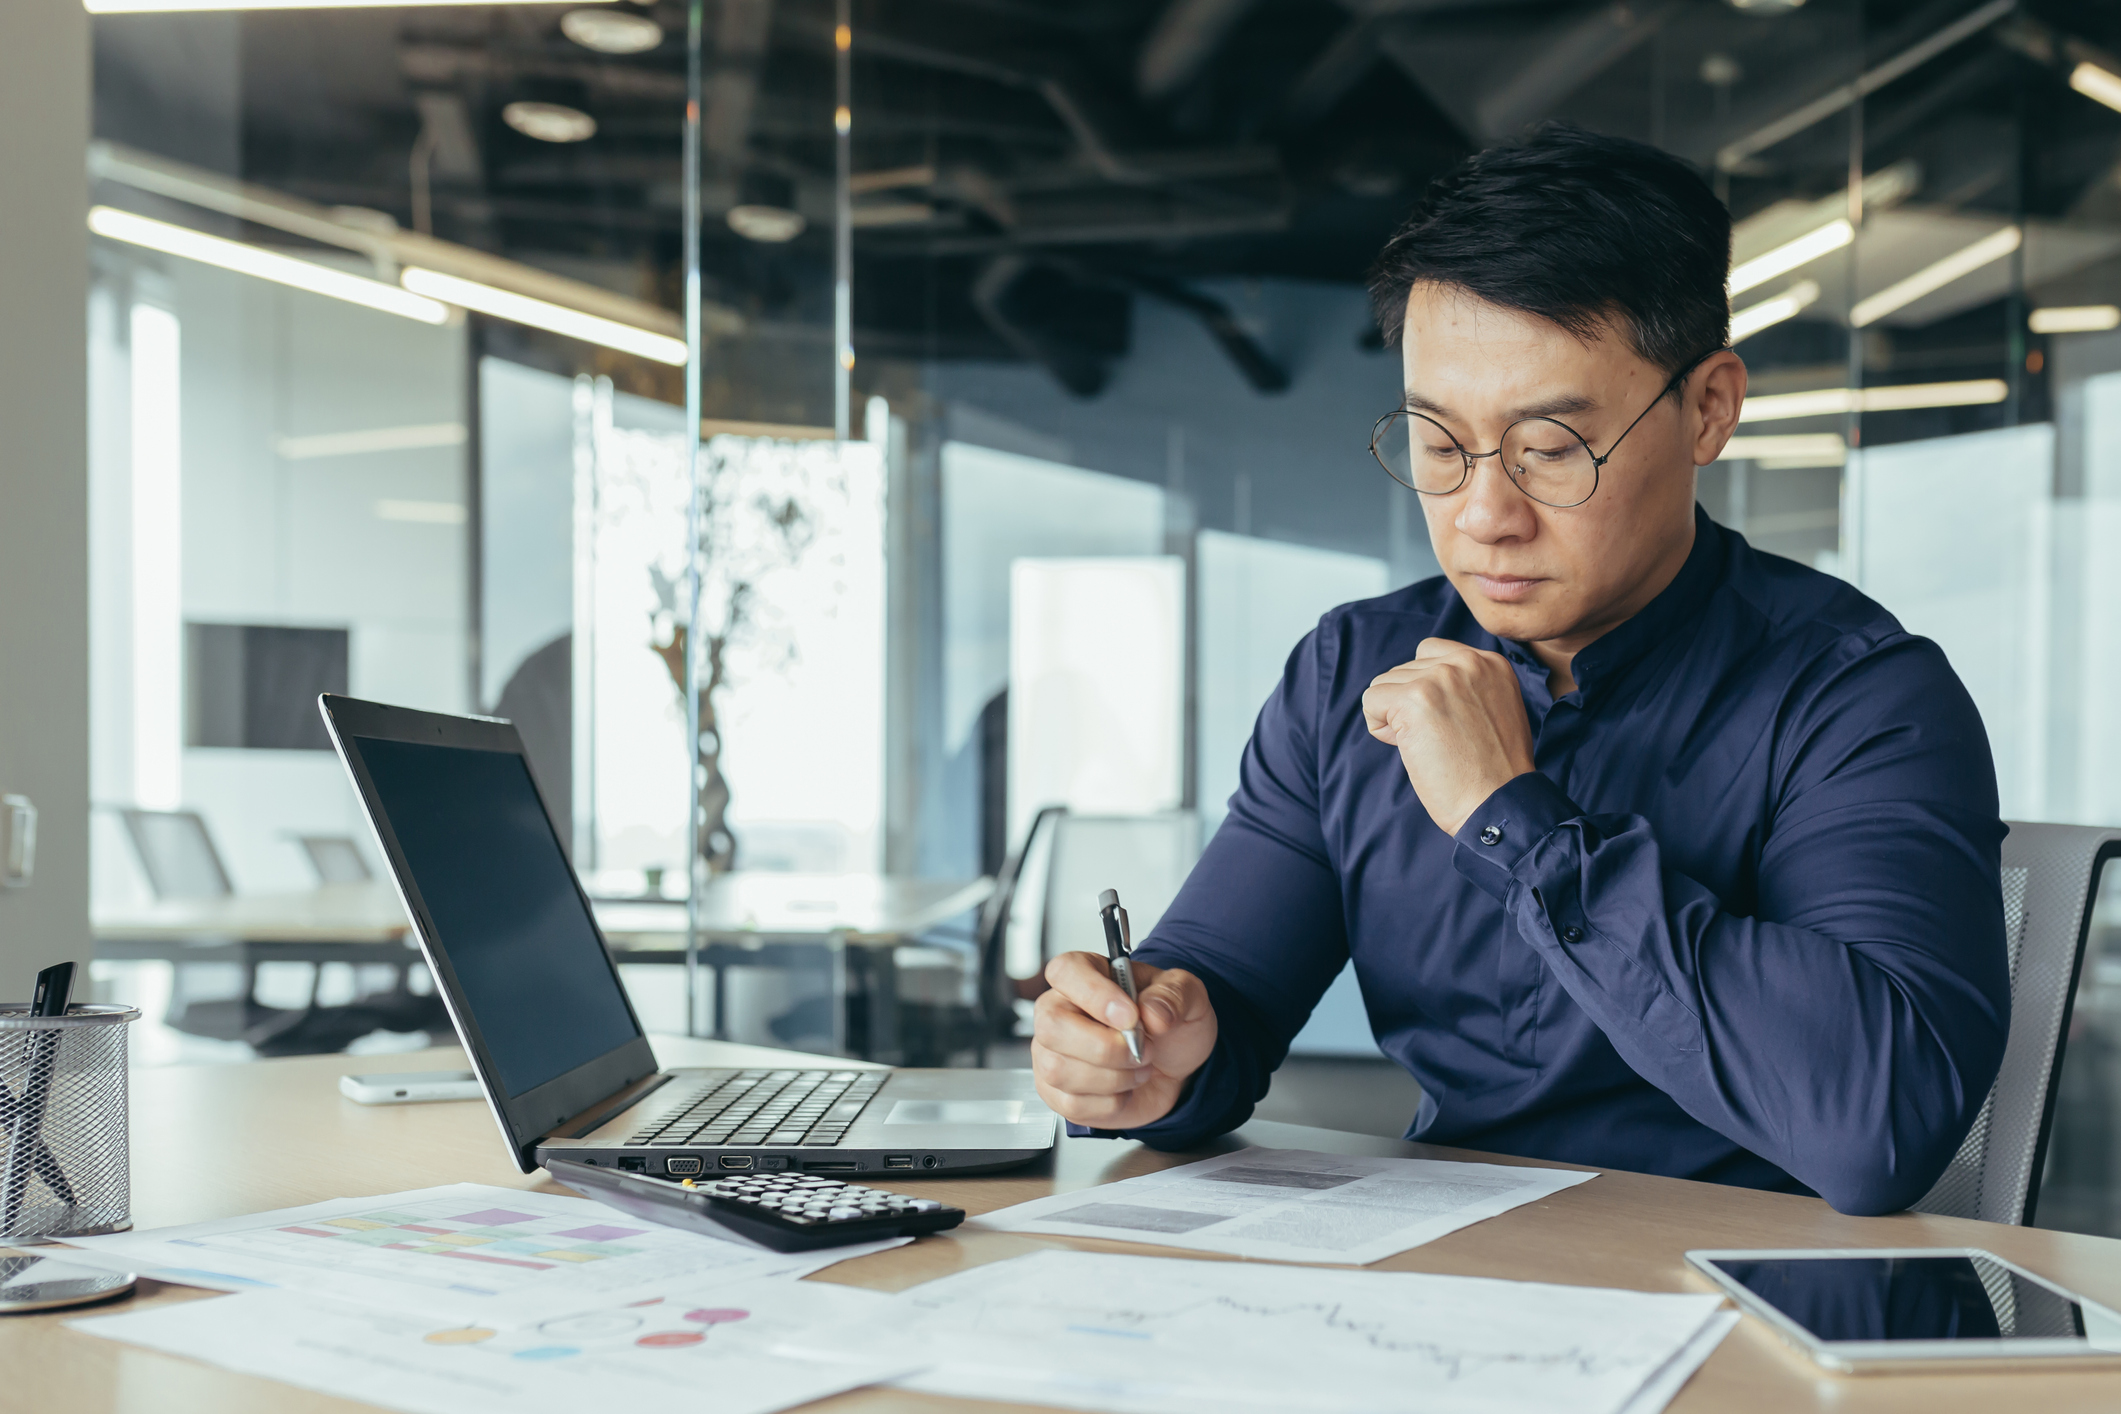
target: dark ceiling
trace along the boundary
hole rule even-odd
[[[1846,110],[1746,151],[1748,137],[1988,8],[1976,0],[1818,0],[1772,14],[1721,0],[1163,0],[856,0],[853,150],[857,195],[857,343],[871,354],[1035,357],[1084,394],[1125,346],[1131,301],[1165,299],[1200,316],[1262,389],[1277,373],[1199,282],[1227,275],[1352,282],[1429,178],[1466,152],[1556,115],[1661,143],[1715,173],[1740,217],[1781,197],[1829,194],[1846,182],[1852,135]],[[622,4],[659,22],[666,40],[652,52],[617,59],[587,51],[560,34],[561,6],[98,17],[98,134],[325,203],[373,208],[414,224],[413,148],[427,134],[434,234],[677,305],[686,5]],[[707,0],[706,292],[765,324],[829,324],[833,61],[830,0]],[[1979,28],[1877,87],[1861,110],[1865,169],[1916,157],[1929,203],[2067,216],[2113,182],[2121,116],[2069,93],[2063,78],[2077,53],[2121,48],[2121,6],[2043,0]],[[565,103],[597,118],[597,136],[565,147],[525,138],[501,122],[502,105],[523,98]],[[738,238],[721,218],[738,201],[794,206],[810,220],[804,235],[777,247]]]

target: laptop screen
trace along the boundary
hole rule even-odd
[[[475,1017],[503,1089],[512,1099],[613,1051],[640,1035],[523,759],[518,753],[357,737],[360,755],[459,984],[462,1005]]]

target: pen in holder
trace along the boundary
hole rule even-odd
[[[96,1004],[71,1006],[63,1016],[37,1016],[27,1004],[0,1004],[0,1243],[82,1236],[127,1230],[131,1227],[129,1200],[127,1026],[140,1015],[134,1007]]]

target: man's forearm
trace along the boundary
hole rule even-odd
[[[1587,816],[1550,780],[1536,774],[1514,781],[1473,814],[1457,837],[1461,871],[1507,904],[1517,942],[1530,947],[1631,1066],[1705,1124],[1782,1167],[1844,1211],[1895,1211],[1918,1199],[1950,1159],[1997,1073],[2008,1021],[1954,961],[2001,954],[2000,900],[1980,869],[1974,821],[1963,834],[1919,806],[1872,805],[1861,833],[1818,830],[1792,844],[1788,869],[1808,875],[1821,903],[1795,924],[1735,916],[1703,885],[1669,868],[1647,822],[1638,816]],[[1927,886],[1919,901],[1907,897],[1908,880]]]

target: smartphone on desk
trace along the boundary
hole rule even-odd
[[[479,1099],[482,1092],[476,1076],[468,1070],[429,1072],[388,1072],[363,1075],[342,1075],[339,1080],[340,1093],[357,1103],[373,1105],[416,1103],[428,1101]]]

